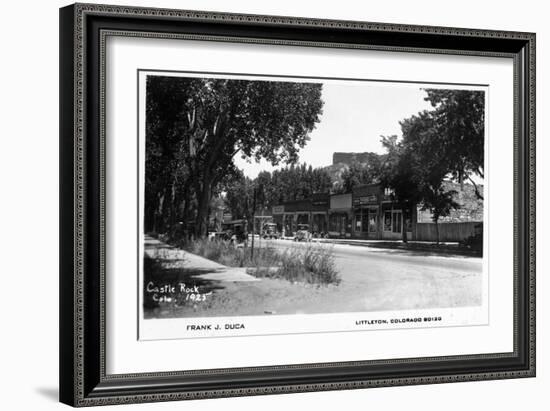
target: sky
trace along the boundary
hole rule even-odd
[[[310,141],[299,151],[299,162],[310,164],[314,167],[320,167],[332,164],[332,152],[370,152],[383,153],[384,150],[380,142],[380,135],[397,135],[401,137],[400,121],[425,109],[431,109],[429,102],[423,101],[426,93],[421,89],[422,85],[418,84],[367,82],[341,82],[323,82],[322,97],[324,102],[323,113],[315,128],[310,134]],[[283,166],[274,167],[264,161],[258,163],[245,160],[236,155],[235,164],[244,171],[245,175],[254,178],[262,170],[272,171]]]

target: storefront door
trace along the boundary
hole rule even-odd
[[[402,233],[402,214],[401,210],[393,210],[392,213],[392,232],[395,233]]]
[[[402,234],[403,225],[402,210],[387,210],[384,212],[383,229],[383,237],[386,238],[397,239],[401,238]]]

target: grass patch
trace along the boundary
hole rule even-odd
[[[266,267],[276,265],[279,260],[277,253],[274,249],[269,247],[259,248],[255,248],[253,253],[251,247],[236,247],[232,244],[226,241],[213,241],[206,239],[198,239],[187,244],[185,249],[190,252],[230,267]]]
[[[309,244],[304,247],[293,247],[280,253],[281,264],[275,275],[280,278],[284,278],[293,282],[303,282],[311,284],[339,284],[341,280],[336,269],[333,250],[331,246],[325,246],[318,244]]]
[[[228,242],[220,241],[211,241],[204,238],[190,243],[185,248],[190,252],[230,267],[248,267],[251,274],[257,277],[272,278],[281,278],[293,282],[313,284],[339,284],[341,280],[336,269],[333,251],[332,247],[319,244],[309,244],[305,246],[296,246],[279,251],[272,247],[255,248],[253,253],[251,247],[236,247]]]

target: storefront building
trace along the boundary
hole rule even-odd
[[[283,220],[282,235],[288,237],[293,236],[297,229],[297,224],[309,224],[310,218],[311,201],[308,199],[306,200],[300,200],[284,202],[282,205],[284,210],[283,215]]]
[[[291,201],[273,207],[273,220],[285,237],[293,236],[297,229],[298,224],[308,224],[313,236],[328,236],[332,238],[344,238],[378,240],[399,240],[403,238],[403,231],[405,231],[408,239],[414,240],[413,235],[416,223],[416,205],[405,207],[392,200],[392,192],[377,184],[357,186],[351,193],[329,195],[328,193],[314,194],[310,199]]]
[[[373,184],[355,187],[352,194],[353,222],[352,238],[358,238],[378,240],[388,239],[391,240],[398,240],[403,238],[403,231],[405,231],[408,239],[413,239],[414,227],[416,219],[416,205],[408,207],[404,207],[398,203],[392,201],[392,192],[388,189],[383,189],[379,184]]]
[[[273,222],[276,224],[276,228],[277,232],[282,234],[283,233],[283,229],[284,223],[283,224],[284,214],[284,205],[278,205],[272,207]]]
[[[293,236],[296,231],[299,224],[307,224],[312,234],[317,235],[325,234],[328,228],[329,193],[315,194],[309,199],[284,202],[283,204],[272,207],[274,222],[282,224],[281,231],[285,237]]]
[[[328,193],[318,193],[312,195],[311,202],[311,217],[310,230],[314,236],[323,236],[327,235],[328,231],[328,213],[330,202],[330,197]]]
[[[329,221],[329,237],[336,238],[351,238],[352,212],[352,196],[351,192],[346,194],[336,194],[330,196]]]

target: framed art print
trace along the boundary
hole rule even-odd
[[[535,34],[527,33],[80,4],[60,9],[60,156],[61,162],[60,401],[77,406],[526,377],[535,376]]]

